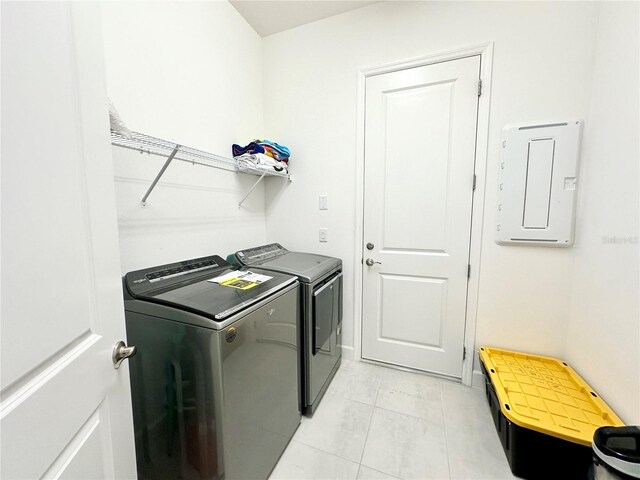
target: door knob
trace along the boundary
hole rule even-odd
[[[366,248],[369,250],[373,250],[375,246],[373,243],[369,242],[366,244]]]
[[[135,355],[137,351],[136,346],[131,346],[127,347],[123,341],[118,341],[114,346],[112,356],[112,360],[114,364],[114,368],[118,369],[124,360]]]
[[[365,261],[365,262],[367,266],[373,266],[375,264],[382,264],[382,262],[374,261],[373,259],[369,258]]]

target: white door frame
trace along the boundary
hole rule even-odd
[[[364,213],[365,109],[365,87],[367,77],[478,55],[481,56],[480,76],[482,83],[482,94],[479,98],[476,143],[475,175],[477,180],[472,205],[472,218],[470,250],[471,273],[468,283],[466,316],[464,342],[467,354],[463,362],[462,383],[471,387],[475,350],[474,352],[479,282],[479,275],[486,182],[486,170],[488,153],[489,113],[491,84],[493,41],[476,45],[358,70],[357,82],[356,183],[356,219],[355,223],[357,244],[354,259],[354,361],[362,361],[362,300],[363,296],[362,259],[364,255],[363,223]]]

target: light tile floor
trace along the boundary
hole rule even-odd
[[[499,441],[483,391],[427,376],[359,362],[343,361],[341,366],[313,418],[303,418],[300,427],[271,475],[270,480],[343,479],[375,480],[380,479],[514,479]]]

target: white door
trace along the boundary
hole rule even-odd
[[[111,152],[99,12],[94,2],[1,2],[1,59],[2,63],[1,148],[1,281],[0,476],[5,479],[62,478],[67,479],[136,478],[128,367],[126,362],[116,371],[111,359],[115,342],[125,339]]]
[[[463,349],[474,171],[480,55],[466,58],[369,77],[366,81],[364,227],[362,357],[369,359],[460,378],[462,373]]]

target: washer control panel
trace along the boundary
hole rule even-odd
[[[244,265],[256,265],[288,253],[288,250],[277,243],[273,243],[236,252],[237,259]]]
[[[215,272],[232,267],[227,262],[217,255],[207,257],[203,257],[145,269],[127,273],[125,277],[126,286],[133,295],[144,293],[194,280],[208,275],[215,276]]]

